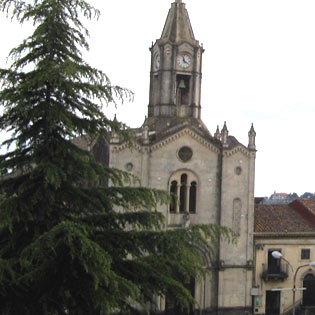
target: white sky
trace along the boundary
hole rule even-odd
[[[203,58],[202,107],[202,118],[213,135],[217,125],[221,127],[226,120],[229,132],[246,146],[248,142],[248,132],[253,121],[257,134],[256,187],[255,196],[269,196],[273,191],[302,193],[306,191],[314,192],[315,165],[314,161],[315,111],[315,0],[185,0],[196,39],[203,43],[205,50]],[[134,128],[141,125],[147,112],[149,89],[150,55],[149,48],[152,42],[160,37],[172,0],[89,0],[100,9],[102,14],[100,19],[86,24],[90,31],[90,51],[84,55],[89,63],[104,71],[114,83],[128,88],[135,92],[135,100],[133,104],[124,104],[116,110],[112,107],[105,109],[110,116],[116,111],[118,118]],[[0,66],[4,65],[5,58],[11,48],[18,44],[22,38],[26,37],[28,29],[5,20],[3,14],[0,18],[1,31]]]

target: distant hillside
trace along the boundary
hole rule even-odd
[[[299,198],[304,199],[315,200],[315,193],[306,192],[299,196],[297,193],[279,193],[275,192],[269,197],[265,197],[262,202],[262,203],[267,204],[272,204],[289,203]]]

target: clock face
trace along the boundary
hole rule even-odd
[[[190,66],[191,62],[191,57],[189,55],[185,54],[181,55],[180,54],[177,58],[178,65],[183,68],[186,68]]]
[[[154,64],[155,70],[158,70],[160,67],[160,57],[158,54],[155,58],[155,60]]]

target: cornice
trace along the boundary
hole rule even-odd
[[[223,151],[223,156],[228,157],[229,157],[235,154],[240,152],[241,153],[247,157],[250,157],[253,152],[250,150],[244,147],[243,145],[239,144],[235,147],[234,147],[231,149],[228,148]],[[255,157],[255,152],[254,155]]]
[[[291,232],[287,233],[281,232],[254,232],[254,239],[279,239],[283,238],[287,239],[292,238],[290,239],[301,238],[314,238],[315,236],[315,232]]]
[[[141,146],[141,145],[137,143],[131,146],[126,142],[124,142],[120,144],[111,144],[111,145],[113,152],[120,152],[126,149],[130,148],[135,150],[139,152],[143,151],[143,148],[150,149],[146,146],[147,147]]]

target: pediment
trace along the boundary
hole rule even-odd
[[[206,148],[210,151],[218,154],[221,152],[222,148],[220,144],[217,140],[210,135],[207,135],[197,128],[192,126],[185,123],[181,127],[177,125],[160,134],[160,137],[156,139],[149,143],[143,144],[139,137],[134,143],[131,147],[128,142],[116,143],[118,144],[112,143],[111,147],[113,151],[118,152],[127,149],[134,150],[138,152],[153,152],[162,149],[162,148],[171,144],[183,137],[189,137],[196,142]],[[233,136],[232,138],[234,139],[233,144],[231,142],[229,147],[224,149],[222,153],[224,157],[229,157],[234,155],[240,153],[247,157],[255,157],[257,151],[250,150],[242,144],[237,141]]]
[[[158,150],[170,144],[183,137],[188,136],[193,140],[200,144],[209,150],[215,153],[219,154],[220,152],[220,148],[219,148],[214,144],[207,140],[189,127],[187,127],[183,129],[173,133],[167,136],[159,141],[155,143],[151,146],[151,152],[157,151]]]
[[[171,133],[167,135],[161,139],[149,145],[148,144],[144,145],[140,143],[136,143],[132,146],[131,150],[135,150],[139,152],[147,151],[152,152],[159,150],[168,145],[173,143],[179,139],[183,137],[189,136],[190,138],[209,150],[217,154],[220,154],[220,149],[217,145],[206,139],[202,136],[190,128],[186,127],[182,129]],[[130,149],[130,145],[128,143],[124,142],[119,144],[112,144],[112,149],[115,153],[126,149]]]

